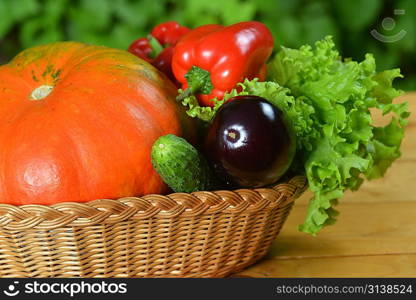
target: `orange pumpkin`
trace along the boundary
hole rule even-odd
[[[14,58],[9,64],[0,67],[0,202],[18,205],[31,203],[46,204],[68,201],[82,202],[94,199],[119,197],[164,192],[166,187],[152,167],[150,156],[151,146],[158,137],[170,133],[182,136],[182,112],[174,100],[176,89],[166,78],[148,63],[125,51],[73,42],[59,42],[26,50]]]

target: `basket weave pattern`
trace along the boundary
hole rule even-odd
[[[97,200],[86,203],[59,203],[51,206],[35,205],[14,206],[0,203],[0,277],[223,277],[246,267],[264,256],[281,228],[296,198],[306,189],[306,178],[297,176],[286,182],[269,189],[244,189],[233,191],[197,192],[191,194],[175,193],[167,196],[157,195],[149,195],[138,198],[134,197],[123,198],[116,200]]]

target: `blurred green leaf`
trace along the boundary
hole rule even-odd
[[[316,2],[312,2],[308,5],[305,8],[301,19],[304,25],[304,42],[308,44],[312,44],[328,35],[337,36],[337,29],[335,23],[329,15],[327,3],[325,2],[318,1]]]
[[[220,10],[221,12],[221,17],[224,24],[227,25],[243,21],[251,20],[254,18],[256,7],[253,3],[249,2],[244,2],[236,0],[232,1],[222,1],[224,7]]]
[[[344,27],[351,31],[355,31],[360,30],[369,25],[373,21],[380,11],[382,3],[382,0],[355,0],[343,1],[331,0],[334,1],[334,7],[339,18],[341,22]]]
[[[219,7],[222,6],[222,1],[218,0],[202,1],[198,1],[186,0],[184,7],[184,16],[188,21],[191,25],[198,26],[205,24],[212,23],[219,23],[219,17],[220,11]]]
[[[8,13],[9,9],[9,2],[4,1],[0,1],[0,37],[4,36],[10,29],[11,28],[13,24],[13,20],[12,16]]]
[[[256,5],[258,13],[265,14],[271,16],[278,16],[276,15],[283,16],[292,16],[296,15],[299,11],[299,7],[301,4],[302,0],[293,0],[289,1],[285,0],[272,0],[268,1],[260,0],[253,0],[252,3]]]
[[[117,46],[122,48],[127,49],[127,48],[131,42],[139,36],[144,36],[147,34],[138,32],[138,30],[134,27],[132,27],[127,24],[116,24],[113,28],[111,32],[111,38],[109,42],[111,46]]]
[[[52,22],[56,22],[63,17],[66,11],[66,8],[68,4],[69,0],[56,0],[54,1],[49,1],[45,3],[43,16]],[[58,28],[59,30],[59,24],[56,24]]]
[[[416,1],[412,0],[402,0],[397,4],[397,8],[405,11],[404,15],[395,16],[396,22],[396,26],[397,30],[405,30],[406,34],[403,39],[398,42],[403,50],[415,52],[416,48]]]
[[[57,28],[51,27],[46,24],[44,19],[39,18],[35,18],[28,21],[22,25],[20,33],[20,38],[23,44],[27,47],[35,45],[39,45],[61,40],[63,39],[63,35]]]
[[[250,20],[254,18],[256,7],[253,2],[249,1],[233,0],[219,0],[199,1],[187,0],[184,5],[185,9],[185,16],[190,24],[199,25],[213,23],[219,23],[227,25],[246,20]]]
[[[39,11],[41,7],[38,2],[37,0],[22,0],[18,1],[14,0],[3,0],[0,2],[7,2],[8,4],[8,9],[7,14],[11,16],[10,17],[16,21],[21,21],[25,18],[32,16],[39,12]],[[47,5],[51,2],[49,2],[45,4]]]
[[[82,0],[79,4],[79,6],[71,6],[68,11],[69,13],[69,19],[72,23],[76,23],[79,27],[91,32],[102,30],[104,30],[109,23],[111,17],[109,7],[109,2],[106,0]]]
[[[144,0],[134,2],[130,2],[126,0],[115,0],[110,2],[114,9],[115,15],[123,22],[138,27],[143,27],[150,22],[154,20],[163,13],[163,8],[164,1]]]
[[[393,68],[397,66],[399,62],[399,53],[397,53],[397,51],[379,47],[379,41],[374,40],[374,41],[369,42],[366,47],[366,52],[370,52],[373,53],[376,59],[377,63],[377,70],[379,71]]]
[[[276,23],[272,24],[275,26],[271,26],[272,33],[274,34],[275,42],[276,45],[284,45],[294,47],[304,44],[304,40],[301,36],[302,28],[301,23],[296,19],[290,16],[285,16],[278,19]]]
[[[305,26],[304,30],[305,32],[305,39],[306,43],[312,44],[316,41],[321,39],[328,35],[337,36],[337,29],[334,23],[331,18],[323,16],[324,17],[317,17],[309,19],[307,21],[308,26]]]

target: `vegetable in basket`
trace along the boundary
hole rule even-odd
[[[0,153],[1,159],[0,196],[1,202],[17,205],[26,204],[51,204],[70,201],[81,202],[103,198],[115,198],[153,193],[163,193],[168,189],[153,168],[150,159],[150,151],[154,142],[160,135],[171,134],[183,136],[193,127],[179,105],[175,102],[176,88],[151,65],[129,54],[125,51],[75,42],[59,42],[35,47],[22,52],[9,63],[0,67]]]
[[[189,193],[201,190],[210,190],[215,187],[217,181],[213,173],[204,156],[194,147],[184,139],[174,135],[168,134],[157,139],[152,148],[151,156],[153,166],[164,181],[173,191]]]
[[[275,183],[289,168],[293,159],[296,148],[295,136],[283,118],[282,111],[263,98],[247,95],[232,98],[219,109],[207,132],[204,148],[207,156],[213,164],[220,178],[227,183],[233,183],[243,187],[260,187]]]
[[[198,27],[187,34],[176,45],[172,61],[172,67],[175,77],[182,85],[182,89],[186,90],[188,87],[192,89],[190,94],[195,94],[202,106],[214,106],[214,98],[221,100],[225,93],[236,87],[237,83],[242,81],[246,78],[265,78],[266,65],[265,64],[272,52],[274,43],[271,33],[265,25],[259,22],[250,21],[248,22],[242,22],[229,26],[213,25],[206,25]],[[196,82],[191,78],[185,76],[190,71],[192,67],[197,67],[209,73],[213,88],[210,93],[200,93],[198,86],[188,86],[189,81]]]

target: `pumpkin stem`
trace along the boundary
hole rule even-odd
[[[30,99],[35,101],[44,99],[46,97],[51,93],[54,87],[50,85],[42,85],[34,89],[30,95]]]

